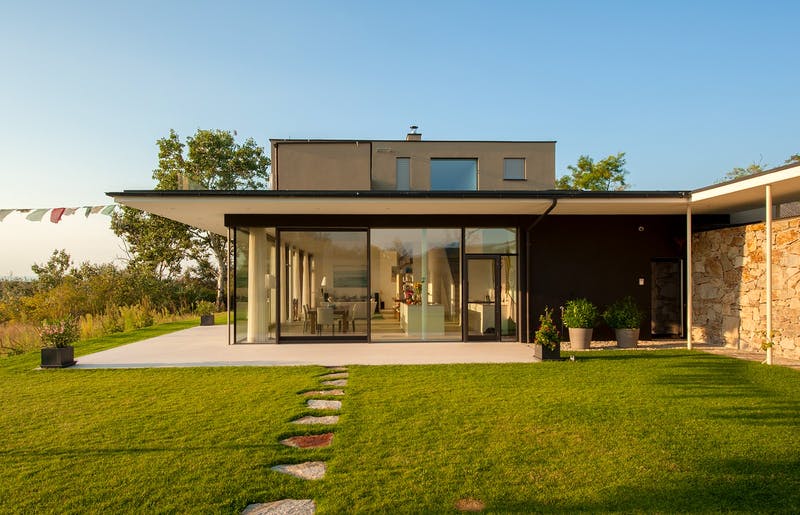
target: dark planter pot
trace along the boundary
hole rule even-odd
[[[548,348],[541,345],[534,345],[534,357],[539,359],[542,361],[557,361],[561,360],[560,352],[562,344],[558,343],[555,350],[551,350]]]
[[[203,326],[209,326],[214,325],[214,315],[210,314],[206,315],[201,315],[200,325]]]
[[[45,348],[41,349],[41,368],[63,368],[71,366],[75,364],[74,355],[74,348],[70,346],[59,348]]]
[[[617,342],[619,348],[636,348],[638,343],[639,329],[635,328],[636,329],[616,329],[615,331]]]

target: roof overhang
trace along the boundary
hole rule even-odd
[[[800,199],[800,164],[795,163],[757,174],[693,191],[691,195],[692,213],[705,214],[714,214],[727,213],[762,207],[765,205],[765,186],[770,185],[774,204]]]
[[[155,190],[109,193],[118,203],[223,235],[227,232],[224,222],[224,214],[245,215],[249,214],[284,215],[298,214],[327,216],[333,213],[344,215],[388,215],[402,213],[412,213],[420,215],[540,215],[550,208],[554,199],[558,202],[550,214],[565,215],[672,215],[685,213],[688,202],[688,192],[576,192],[556,191],[534,192],[302,192],[267,191],[167,191]]]

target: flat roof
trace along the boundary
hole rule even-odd
[[[336,139],[314,138],[305,139],[301,138],[269,138],[270,143],[345,143],[403,143],[407,142],[420,143],[490,143],[557,143],[557,140],[439,140],[421,139],[417,140],[397,139]]]
[[[106,193],[119,203],[223,235],[227,232],[224,222],[225,214],[246,215],[250,214],[281,215],[301,214],[325,216],[333,213],[344,215],[388,215],[402,213],[425,215],[540,215],[550,209],[550,215],[682,215],[690,205],[694,214],[724,214],[765,206],[765,186],[770,186],[774,203],[800,200],[800,163],[793,163],[757,174],[691,191],[586,191],[564,190],[514,191],[328,191],[242,190],[229,191],[207,190],[130,190]]]
[[[300,214],[326,216],[332,213],[344,215],[386,215],[404,213],[427,215],[541,215],[556,203],[550,214],[557,215],[641,215],[684,214],[689,201],[689,191],[645,191],[595,192],[552,190],[526,192],[522,191],[405,191],[268,191],[254,190],[236,191],[135,190],[107,193],[119,203],[220,234],[226,234],[224,214],[252,214],[283,215]]]

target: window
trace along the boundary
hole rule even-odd
[[[503,175],[504,180],[525,180],[525,158],[505,158],[504,161]]]
[[[432,158],[430,164],[430,190],[477,190],[477,159],[442,159]]]
[[[404,157],[398,157],[396,160],[396,190],[401,191],[406,191],[410,190],[410,158]]]

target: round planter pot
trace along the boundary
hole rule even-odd
[[[569,332],[570,346],[571,350],[584,350],[590,347],[593,329],[591,328],[568,328]]]
[[[633,348],[637,347],[638,340],[639,336],[639,329],[637,328],[635,329],[616,329],[615,332],[616,332],[617,346],[620,348]]]

